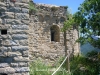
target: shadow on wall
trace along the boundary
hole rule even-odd
[[[81,52],[84,56],[85,55],[89,52],[94,51],[100,52],[100,49],[94,47],[89,43],[87,43],[81,46]]]

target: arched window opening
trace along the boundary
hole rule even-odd
[[[51,34],[51,41],[60,42],[60,31],[58,26],[54,25],[50,28]]]
[[[44,18],[42,14],[39,14],[38,17],[39,21],[42,22],[44,21]]]

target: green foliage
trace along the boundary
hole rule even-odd
[[[86,39],[83,41],[88,41],[89,42],[95,46],[98,47],[100,46],[100,39],[99,41],[98,39],[99,42],[95,41],[94,42],[91,38],[90,40],[91,35],[100,35],[100,7],[99,9],[100,5],[100,0],[85,0],[80,6],[78,9],[78,10],[75,14],[74,19],[75,17],[75,22],[79,24],[81,29],[80,30],[80,31],[82,35],[83,39]]]
[[[53,68],[54,69],[56,70],[56,69],[58,65],[54,66],[55,65],[51,66],[47,66],[40,61],[36,61],[38,62],[31,62],[30,65],[30,75],[50,75],[54,72]],[[55,75],[69,75],[64,68],[63,68],[59,70]]]
[[[73,58],[73,61],[72,59],[70,63],[71,69],[71,73],[74,75],[98,75],[98,64],[99,66],[98,61],[94,61],[91,59],[81,56],[77,56]],[[92,56],[93,56],[93,55],[92,54]]]
[[[54,12],[58,10],[58,7],[53,6],[52,8],[51,6],[51,10]]]
[[[73,28],[74,23],[75,24],[74,20],[73,15],[68,12],[70,11],[67,11],[66,15],[67,17],[67,19],[64,23],[64,27],[63,25],[62,31],[64,31],[69,30],[72,26]]]
[[[37,10],[34,5],[33,2],[29,2],[29,12],[30,16],[32,13],[37,11]]]

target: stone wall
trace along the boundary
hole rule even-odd
[[[29,69],[28,64],[29,66],[28,62],[29,60],[28,55],[29,57],[28,50],[29,50],[28,43],[28,38],[29,22],[29,9],[28,4],[29,0],[0,0],[0,75],[6,74],[9,75],[29,75]]]
[[[65,52],[64,37],[64,32],[61,31],[61,29],[63,26],[64,21],[67,20],[66,13],[67,10],[66,7],[62,6],[51,5],[43,4],[34,4],[35,8],[36,6],[37,11],[32,13],[32,15],[30,17],[29,34],[29,48],[30,56],[29,56],[31,60],[43,60],[43,62],[49,64],[47,63],[52,63],[57,62],[55,61],[61,57],[65,56]],[[74,44],[76,40],[77,38],[78,40],[78,33],[77,28],[74,27],[72,28],[68,31],[66,33],[66,37],[68,41],[65,43],[67,43],[68,51],[69,49],[71,53],[72,51],[72,46],[75,45],[73,51],[74,49],[73,53],[75,54],[78,54],[79,52],[79,47],[78,43],[76,44]]]

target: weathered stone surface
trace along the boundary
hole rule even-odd
[[[23,51],[23,56],[29,56],[29,52],[25,51]]]
[[[20,72],[18,73],[25,72],[29,72],[29,68],[27,67],[24,67],[20,68],[15,68],[15,69],[17,73]]]
[[[29,4],[21,3],[17,3],[16,1],[15,6],[18,7],[29,8]]]
[[[24,8],[20,9],[23,11],[20,12],[25,13],[29,13],[29,9]]]
[[[18,57],[14,57],[14,61],[22,61],[20,62],[24,61],[22,62],[28,62],[29,60],[29,58],[20,56],[16,56]]]
[[[14,30],[13,29],[12,34],[28,34],[28,30]]]
[[[29,20],[29,15],[25,13],[19,13],[15,14],[15,19],[20,19],[25,20]]]
[[[6,12],[4,11],[6,11],[6,7],[0,7],[0,11]]]
[[[9,52],[6,54],[10,57],[21,56],[22,54],[22,53],[17,51],[15,52]]]
[[[26,40],[20,40],[19,43],[20,45],[27,46],[28,45],[28,41]]]
[[[13,46],[12,49],[14,51],[24,51],[28,50],[28,46]]]
[[[20,20],[12,19],[5,19],[6,24],[17,25],[17,24],[20,25],[22,24]]]
[[[12,29],[19,30],[28,30],[29,29],[28,25],[12,25]]]
[[[28,54],[28,35],[29,31],[28,33],[29,27],[29,3],[28,5],[29,0],[15,0],[16,1],[15,3],[13,2],[14,0],[2,0],[1,2],[0,0],[0,74],[3,74],[4,73],[8,75],[29,75],[29,70],[28,66],[29,67],[28,63],[29,59]]]
[[[9,12],[12,12],[21,13],[21,8],[19,7],[11,7],[9,10]]]
[[[7,68],[0,68],[0,73],[4,73],[9,74],[15,73],[15,70],[14,69],[10,67],[5,67]]]
[[[3,68],[11,66],[7,63],[0,63],[0,68]]]
[[[20,62],[18,63],[11,63],[10,65],[13,67],[28,67],[28,63],[24,62]]]
[[[12,12],[6,12],[5,14],[7,18],[13,19],[14,17],[14,13]]]
[[[0,3],[0,8],[1,6],[4,7],[7,5],[5,3],[1,2]]]
[[[13,34],[12,37],[15,41],[16,40],[28,39],[28,35],[24,34]]]

